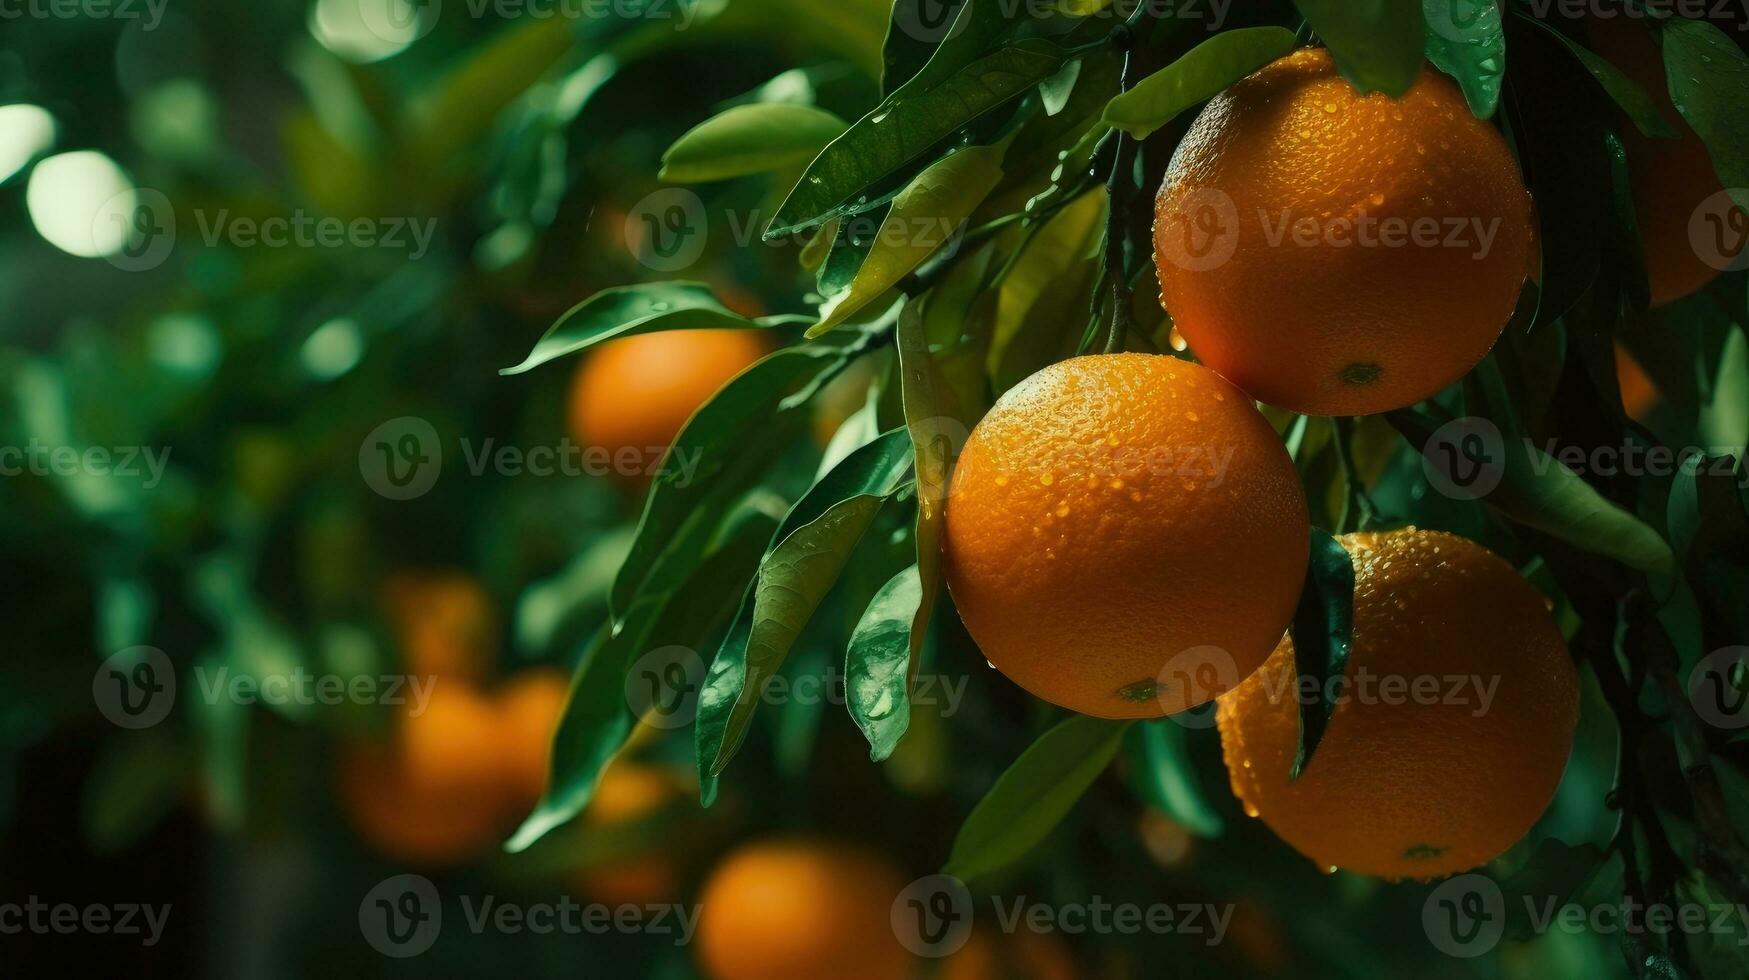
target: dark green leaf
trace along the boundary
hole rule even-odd
[[[1717,174],[1740,208],[1749,209],[1749,110],[1749,57],[1720,29],[1703,21],[1671,18],[1662,21],[1662,48],[1672,103],[1706,145]]]
[[[1580,45],[1543,20],[1520,10],[1520,15],[1539,26],[1561,41],[1643,134],[1656,138],[1672,138],[1677,134],[1645,89],[1604,58]]]
[[[1291,628],[1295,657],[1295,672],[1302,682],[1314,683],[1319,697],[1299,699],[1299,741],[1289,779],[1296,779],[1303,773],[1325,731],[1339,695],[1336,678],[1344,678],[1352,646],[1355,576],[1351,557],[1339,541],[1320,529],[1312,528],[1307,577]]]
[[[853,453],[812,487],[791,509],[774,536],[759,569],[758,579],[743,599],[735,624],[713,662],[701,700],[696,738],[702,779],[719,775],[742,741],[764,685],[781,667],[797,637],[833,584],[887,497],[898,491],[911,467],[911,449],[905,430],[893,430]]]
[[[848,710],[870,743],[871,760],[882,761],[890,755],[907,728],[909,720],[909,670],[912,628],[922,597],[919,569],[914,564],[895,575],[875,594],[852,633],[846,660],[846,693]]]
[[[611,288],[598,293],[569,310],[540,339],[523,363],[500,371],[504,375],[520,374],[557,358],[577,352],[607,340],[647,333],[681,329],[762,328],[807,321],[805,317],[772,317],[753,319],[736,314],[723,305],[704,283],[672,281],[647,283]]]
[[[921,662],[922,647],[940,588],[941,572],[940,542],[949,480],[956,453],[969,435],[956,394],[933,357],[925,331],[925,305],[911,301],[901,313],[897,333],[901,405],[914,455],[918,501],[915,533],[921,593],[910,631],[909,656],[914,667]],[[943,295],[937,291],[930,292],[930,303]]]
[[[823,150],[791,193],[765,234],[768,239],[790,235],[840,216],[872,209],[897,194],[901,187],[893,186],[883,193],[874,189],[904,175],[910,167],[930,162],[923,157],[961,127],[1013,99],[1060,69],[1065,59],[1062,50],[1047,41],[1033,40],[1006,46],[971,63],[937,84],[923,75],[904,86]]]
[[[1675,563],[1669,546],[1651,527],[1605,498],[1571,470],[1529,442],[1500,440],[1497,445],[1486,445],[1487,439],[1442,442],[1435,450],[1461,452],[1472,468],[1499,474],[1499,484],[1481,499],[1502,515],[1587,552],[1602,555],[1639,570],[1669,572]],[[1387,413],[1388,420],[1423,454],[1438,426],[1437,420],[1409,409]]]
[[[850,317],[886,293],[933,254],[956,241],[970,215],[1000,181],[1003,147],[973,146],[955,153],[924,170],[896,199],[873,244],[846,292],[838,296],[823,309],[820,321],[807,331],[810,340],[846,322]]]
[[[952,848],[946,871],[963,879],[975,879],[1000,870],[1025,856],[1053,830],[1111,761],[1130,722],[1075,715],[1045,732],[1003,773],[961,826]]]
[[[1426,23],[1425,52],[1431,62],[1458,82],[1474,115],[1484,119],[1493,116],[1498,104],[1505,71],[1506,41],[1500,9],[1495,0],[1422,0]]]
[[[811,420],[808,399],[816,388],[848,363],[848,351],[829,342],[781,349],[736,377],[694,415],[676,439],[666,458],[687,465],[664,464],[652,483],[635,539],[610,594],[610,607],[621,620],[634,597],[653,581],[682,581],[710,537],[712,511],[725,514],[739,494],[757,484],[766,465],[783,453]]]
[[[1419,5],[1412,0],[1295,0],[1295,4],[1328,48],[1340,73],[1362,92],[1381,91],[1394,98],[1406,93],[1418,78],[1423,64],[1423,16]]]
[[[1224,832],[1224,822],[1197,780],[1189,754],[1186,727],[1170,719],[1155,719],[1133,726],[1126,735],[1134,782],[1145,801],[1172,817],[1174,821],[1199,836],[1211,839]]]
[[[1203,42],[1171,64],[1139,81],[1132,89],[1113,98],[1107,105],[1101,121],[1104,125],[1121,130],[1138,139],[1145,138],[1183,112],[1208,99],[1254,71],[1291,52],[1296,41],[1292,32],[1276,26],[1226,30]]]
[[[732,107],[682,135],[664,154],[659,179],[677,183],[701,183],[775,171],[808,164],[826,144],[846,131],[846,123],[830,112],[805,104],[761,103]]]
[[[672,647],[695,649],[711,639],[735,611],[740,586],[751,578],[776,520],[748,509],[721,546],[701,563],[681,588],[672,594],[639,598],[616,633],[603,626],[579,667],[554,740],[548,792],[505,846],[518,853],[579,813],[591,799],[603,771],[622,748],[636,720],[627,691],[628,673],[639,658],[651,651]],[[685,699],[690,692],[675,690],[674,695]]]
[[[1541,934],[1533,917],[1539,917],[1549,909],[1558,909],[1573,899],[1597,872],[1606,857],[1600,848],[1591,844],[1573,846],[1549,837],[1540,842],[1525,865],[1499,883],[1507,916],[1506,937],[1515,940],[1529,940]]]

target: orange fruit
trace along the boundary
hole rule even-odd
[[[604,343],[581,362],[572,385],[569,408],[570,435],[587,449],[606,453],[605,463],[616,476],[638,483],[654,473],[662,457],[691,415],[727,382],[766,353],[763,339],[749,330],[669,330]]]
[[[968,438],[950,484],[943,544],[947,582],[962,618],[984,655],[997,669],[1036,696],[1082,713],[1110,718],[1155,717],[1200,704],[1234,685],[1267,657],[1295,611],[1308,555],[1308,511],[1294,466],[1276,433],[1244,394],[1206,368],[1167,356],[1127,353],[1079,357],[1047,366],[1003,395]]]
[[[417,677],[458,678],[482,683],[492,671],[497,652],[498,623],[493,602],[481,583],[463,571],[403,571],[390,576],[383,587],[383,604],[408,672]]]
[[[689,793],[677,776],[662,767],[620,761],[608,767],[580,820],[586,831],[619,831],[655,816],[687,799]],[[593,902],[609,905],[647,905],[671,902],[679,891],[679,870],[670,844],[638,853],[617,854],[605,862],[592,863],[579,871],[575,879],[578,893]]]
[[[499,692],[497,699],[504,767],[511,794],[520,809],[531,809],[547,789],[552,744],[569,692],[570,678],[564,671],[550,667],[538,667],[523,671],[512,677]]]
[[[1073,958],[1061,940],[1053,934],[1033,931],[1023,925],[1011,934],[999,935],[981,929],[973,931],[962,948],[943,961],[941,969],[935,974],[936,980],[1074,980],[1078,975]]]
[[[1664,63],[1656,42],[1647,29],[1624,18],[1593,19],[1590,34],[1597,51],[1648,93],[1662,116],[1679,134],[1675,139],[1646,137],[1623,113],[1617,128],[1627,156],[1628,173],[1653,307],[1663,305],[1694,293],[1712,281],[1722,271],[1701,257],[1702,245],[1725,258],[1743,248],[1743,231],[1718,228],[1723,240],[1696,242],[1694,231],[1706,237],[1714,233],[1701,218],[1700,228],[1694,229],[1696,213],[1707,200],[1725,190],[1702,141],[1685,122],[1670,98]]]
[[[1460,378],[1486,355],[1513,313],[1527,272],[1531,201],[1502,135],[1471,114],[1454,83],[1429,69],[1401,99],[1357,94],[1322,49],[1303,49],[1278,60],[1216,95],[1200,113],[1176,151],[1156,201],[1155,243],[1163,303],[1197,357],[1261,401],[1310,415],[1359,415],[1388,411],[1426,399]]]
[[[1617,378],[1626,415],[1642,422],[1657,403],[1660,396],[1655,384],[1624,346],[1617,344],[1615,350]]]
[[[877,856],[842,846],[809,840],[779,839],[746,845],[729,855],[712,873],[701,894],[696,950],[702,972],[713,980],[894,980],[909,977],[914,960],[895,936],[891,923],[891,905],[908,883],[896,869]]]
[[[1507,563],[1478,544],[1448,533],[1413,529],[1345,535],[1341,540],[1352,556],[1356,576],[1352,648],[1345,687],[1315,753],[1297,781],[1288,779],[1298,740],[1298,690],[1292,641],[1286,638],[1260,670],[1217,702],[1217,719],[1234,793],[1286,842],[1320,866],[1391,878],[1432,878],[1473,868],[1497,856],[1525,834],[1551,801],[1572,747],[1578,707],[1578,677],[1543,596]]]
[[[487,699],[460,682],[445,679],[434,686],[423,713],[411,708],[398,717],[395,734],[387,744],[357,744],[343,748],[339,759],[338,794],[342,805],[360,835],[376,849],[393,858],[427,866],[454,865],[490,851],[514,815],[506,804],[495,712]]]

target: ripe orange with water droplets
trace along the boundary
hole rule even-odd
[[[1348,684],[1310,761],[1297,781],[1288,780],[1299,737],[1297,678],[1292,640],[1286,637],[1262,668],[1217,702],[1217,719],[1233,790],[1250,812],[1319,866],[1391,878],[1430,878],[1472,869],[1498,856],[1526,833],[1552,800],[1572,747],[1578,709],[1578,678],[1544,596],[1503,560],[1476,543],[1452,534],[1412,529],[1345,535],[1341,540],[1352,556],[1356,577]]]
[[[1528,267],[1531,200],[1500,132],[1471,114],[1453,82],[1428,69],[1401,99],[1357,94],[1322,49],[1304,49],[1275,61],[1210,100],[1179,144],[1156,201],[1155,245],[1163,302],[1194,355],[1261,401],[1310,415],[1362,415],[1400,408],[1432,396],[1468,372],[1491,348],[1515,309]]]
[[[954,602],[983,655],[1001,672],[1038,697],[1082,713],[1111,718],[1157,717],[1208,701],[1257,667],[1272,650],[1295,610],[1308,556],[1308,512],[1296,471],[1277,434],[1244,394],[1204,367],[1166,356],[1127,353],[1079,357],[1047,366],[1006,393],[972,431],[953,474],[946,510],[943,565]]]

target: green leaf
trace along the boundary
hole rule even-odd
[[[1196,46],[1173,63],[1139,81],[1132,89],[1111,99],[1102,116],[1101,125],[1121,130],[1140,140],[1147,137],[1181,113],[1207,100],[1254,71],[1291,52],[1296,42],[1293,33],[1281,27],[1257,27],[1224,31]]]
[[[152,830],[180,802],[190,771],[188,754],[175,738],[160,729],[148,729],[106,742],[87,779],[82,806],[82,822],[86,838],[97,853],[110,853],[130,847]]]
[[[1015,98],[1059,70],[1066,59],[1061,49],[1046,41],[1030,40],[1006,46],[971,63],[938,83],[924,75],[906,84],[822,151],[785,201],[764,237],[771,239],[787,236],[835,218],[874,208],[891,197],[898,187],[882,194],[877,188],[898,178],[932,151],[939,152],[941,141],[970,122]]]
[[[1014,22],[1004,17],[1002,0],[966,0],[958,6],[951,24],[939,15],[953,5],[953,0],[897,0],[892,5],[892,15],[883,53],[882,95],[889,95],[908,82],[921,77],[926,83],[944,79],[990,49],[1002,35],[1013,27]]]
[[[1606,556],[1638,570],[1668,572],[1675,566],[1670,547],[1651,527],[1602,496],[1574,472],[1529,442],[1515,440],[1490,448],[1483,439],[1442,443],[1439,452],[1452,447],[1474,466],[1499,472],[1499,484],[1482,498],[1489,507],[1519,523],[1548,534],[1583,551]],[[1401,410],[1385,414],[1390,422],[1423,454],[1438,425],[1437,420],[1417,412]]]
[[[1146,802],[1171,816],[1175,822],[1201,837],[1214,838],[1224,833],[1224,821],[1211,803],[1196,777],[1189,754],[1186,727],[1170,719],[1156,719],[1133,726],[1126,734],[1132,775],[1138,791]]]
[[[721,303],[704,283],[671,281],[622,286],[601,291],[569,310],[545,333],[522,363],[500,371],[501,375],[515,375],[608,340],[640,334],[682,329],[757,329],[808,321],[804,318],[786,317],[747,318],[733,312]]]
[[[884,502],[901,487],[913,461],[908,438],[903,430],[893,430],[853,453],[811,488],[791,509],[774,536],[759,569],[758,579],[743,599],[736,621],[713,663],[701,697],[696,738],[702,779],[719,775],[744,738],[764,685],[781,667],[797,637],[831,587]]]
[[[945,871],[966,880],[983,877],[1004,868],[1025,856],[1055,828],[1111,761],[1130,722],[1075,715],[1045,732],[1004,772],[958,830]]]
[[[1291,628],[1297,677],[1315,682],[1319,695],[1318,699],[1301,698],[1299,714],[1299,741],[1289,779],[1296,779],[1302,774],[1325,731],[1335,706],[1333,678],[1344,677],[1352,646],[1355,575],[1350,555],[1338,540],[1318,528],[1312,528],[1307,578]]]
[[[1655,138],[1673,138],[1678,134],[1659,110],[1654,100],[1646,90],[1606,59],[1582,46],[1542,19],[1520,11],[1521,16],[1542,28],[1561,41],[1644,135]]]
[[[1086,322],[1088,302],[1101,270],[1100,251],[1106,230],[1107,194],[1100,186],[1064,207],[1036,232],[1001,280],[988,360],[996,392],[1002,392],[1050,363],[1073,354],[1081,326]]]
[[[958,238],[967,219],[1001,179],[1002,147],[976,146],[954,153],[925,170],[897,197],[872,246],[846,292],[835,298],[823,311],[822,319],[806,333],[810,339],[833,329],[892,288],[937,251]]]
[[[696,183],[722,180],[779,170],[808,164],[826,144],[844,132],[848,125],[833,113],[808,105],[776,103],[735,106],[702,123],[679,138],[664,154],[659,179],[676,183]]]
[[[548,792],[505,846],[513,853],[522,851],[581,812],[592,797],[603,771],[623,747],[636,721],[627,694],[628,672],[646,652],[677,646],[693,649],[713,637],[734,612],[740,585],[752,576],[776,520],[749,509],[716,551],[703,561],[679,590],[671,594],[640,598],[616,633],[604,625],[586,653],[578,669],[554,739]]]
[[[1749,209],[1749,111],[1749,57],[1721,29],[1702,21],[1672,18],[1661,21],[1662,47],[1672,103],[1705,145],[1720,179],[1740,208]]]
[[[1425,50],[1427,57],[1434,65],[1457,81],[1474,115],[1482,119],[1490,118],[1497,109],[1506,65],[1506,46],[1503,22],[1497,0],[1422,0],[1426,23]]]
[[[896,574],[873,597],[853,631],[846,658],[846,693],[848,710],[870,743],[870,759],[880,762],[890,756],[909,725],[909,670],[913,624],[923,595],[918,567],[913,565]]]
[[[676,467],[665,462],[652,483],[634,541],[610,593],[610,607],[621,620],[635,595],[649,587],[664,591],[666,581],[683,581],[715,526],[709,514],[726,512],[736,498],[759,482],[767,465],[784,453],[812,419],[808,401],[815,389],[847,364],[851,352],[828,343],[785,348],[766,357],[733,379],[692,417],[670,448],[667,459],[686,463]]]
[[[1340,73],[1363,93],[1380,91],[1394,98],[1404,95],[1419,77],[1423,62],[1423,16],[1419,5],[1412,0],[1294,0],[1297,7],[1328,48]]]

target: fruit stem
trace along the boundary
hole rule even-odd
[[[1343,508],[1338,524],[1341,533],[1368,530],[1377,523],[1379,516],[1378,509],[1368,492],[1360,475],[1352,453],[1352,442],[1355,419],[1348,417],[1332,417],[1334,431],[1333,442],[1344,475],[1346,491]]]
[[[1127,214],[1138,142],[1123,131],[1115,131],[1112,136],[1117,141],[1107,185],[1108,203],[1105,260],[1113,295],[1112,319],[1104,350],[1108,354],[1122,352],[1132,323],[1133,294],[1127,271],[1126,255],[1128,238],[1125,222]],[[1133,44],[1125,49],[1120,79],[1120,92],[1127,92],[1132,83]]]

